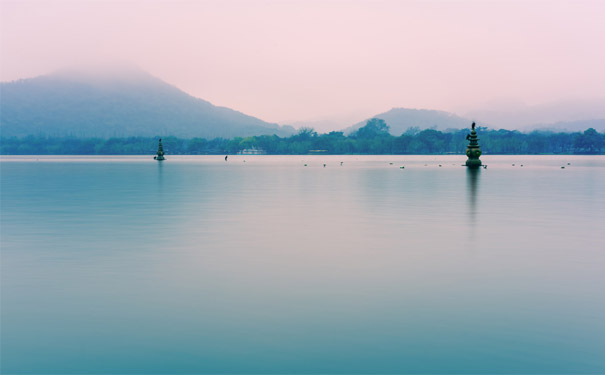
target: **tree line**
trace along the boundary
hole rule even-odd
[[[382,119],[369,119],[366,125],[349,135],[335,131],[319,135],[313,128],[301,128],[298,133],[289,137],[279,137],[275,135],[210,139],[196,138],[186,139],[169,136],[162,138],[165,154],[203,155],[208,154],[236,154],[244,150],[256,149],[270,155],[319,154],[464,154],[468,142],[466,138],[468,130],[439,131],[434,129],[421,130],[412,127],[399,136],[390,135],[388,126]],[[564,132],[536,131],[528,133],[506,130],[492,130],[478,126],[477,131],[481,148],[484,154],[603,154],[605,146],[605,135],[591,128],[583,132],[568,133]],[[159,137],[97,138],[53,137],[28,136],[23,138],[11,137],[3,137],[0,141],[0,154],[9,155],[135,155],[156,154]]]

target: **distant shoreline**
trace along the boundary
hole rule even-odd
[[[242,155],[236,154],[234,155],[251,157],[258,156],[322,156],[320,155],[335,156],[341,155],[346,156],[380,156],[384,155],[403,156],[465,156],[465,153],[453,154],[449,153],[419,154],[356,154],[317,154],[307,153],[305,154],[274,154],[252,155]],[[564,156],[598,156],[605,155],[605,151],[598,153],[549,153],[531,154],[515,153],[505,154],[485,153],[481,156],[511,156],[515,155],[524,156],[555,156],[559,155]],[[141,154],[6,154],[2,153],[0,156],[143,156],[148,155],[152,157],[155,156],[151,153]],[[231,155],[233,154],[219,153],[214,154],[168,154],[175,156],[218,156]]]
[[[325,134],[318,134],[312,129],[303,128],[296,134],[289,137],[279,137],[275,135],[266,135],[245,137],[205,139],[201,138],[179,138],[172,136],[161,136],[166,155],[302,155],[464,155],[468,143],[466,139],[467,129],[450,132],[446,132],[430,129],[414,132],[406,132],[399,136],[382,133],[358,134],[345,135],[341,132],[332,132]],[[569,133],[536,131],[529,133],[505,130],[490,130],[478,127],[479,144],[484,155],[605,155],[605,134],[590,128],[582,132]],[[157,151],[159,137],[129,137],[99,138],[57,137],[31,135],[24,137],[0,137],[0,155],[154,155]]]

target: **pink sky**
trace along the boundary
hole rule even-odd
[[[462,111],[480,107],[494,100],[521,101],[530,105],[570,99],[605,99],[605,1],[157,1],[1,1],[1,53],[0,80],[7,81],[45,74],[58,69],[92,61],[129,61],[193,95],[272,122],[330,119],[340,121],[366,117],[396,107],[424,108]]]

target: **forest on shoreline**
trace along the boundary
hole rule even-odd
[[[165,153],[176,155],[205,155],[251,153],[259,153],[273,155],[327,154],[464,154],[468,143],[466,136],[470,132],[466,129],[441,132],[434,129],[421,130],[412,127],[398,137],[388,133],[389,127],[382,119],[370,119],[367,124],[348,136],[336,131],[320,135],[311,128],[301,128],[298,133],[289,137],[279,137],[275,135],[211,139],[195,138],[186,139],[169,136],[161,137]],[[605,135],[591,128],[583,132],[568,133],[564,132],[538,131],[526,133],[501,129],[493,130],[482,127],[477,127],[479,143],[484,154],[603,154],[605,146]],[[0,142],[0,154],[5,155],[135,155],[156,154],[159,137],[92,138],[28,136],[23,138],[11,137],[1,137]]]

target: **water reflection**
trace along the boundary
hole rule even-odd
[[[160,186],[160,188],[163,184],[163,163],[159,162],[158,163],[158,186]]]
[[[477,199],[479,184],[480,169],[467,168],[467,194],[468,198],[469,210],[468,208],[470,224],[474,226],[476,222],[477,203]]]
[[[599,286],[604,285],[601,226],[605,219],[605,197],[597,187],[605,185],[605,158],[598,157],[599,166],[582,166],[578,157],[562,172],[560,159],[532,159],[531,167],[513,168],[510,156],[490,163],[490,172],[449,167],[459,156],[439,160],[444,167],[423,167],[435,158],[417,157],[404,170],[372,157],[283,157],[234,158],[225,164],[222,156],[174,157],[165,162],[132,158],[34,162],[2,163],[1,194],[2,372],[14,373],[492,373],[604,373],[605,304]]]

